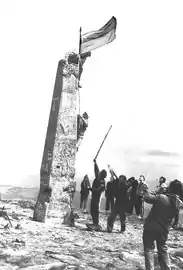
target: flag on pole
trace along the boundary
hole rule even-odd
[[[89,32],[80,36],[81,37],[80,42],[80,51],[81,55],[83,53],[89,52],[105,45],[112,42],[116,37],[116,31],[117,21],[115,17],[113,16],[102,28],[96,31]]]

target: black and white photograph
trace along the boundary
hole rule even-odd
[[[0,0],[0,115],[1,119],[0,146],[1,155],[0,160],[0,270],[59,270],[63,269],[84,270],[176,270],[183,269],[183,85],[183,2],[166,0],[153,1],[141,0],[115,1],[103,0],[94,1],[78,0]]]

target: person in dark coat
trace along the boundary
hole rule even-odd
[[[111,210],[114,204],[114,185],[112,176],[111,175],[110,181],[107,183],[105,193],[106,200],[106,204],[105,209],[106,211]]]
[[[143,234],[143,239],[145,262],[146,270],[154,270],[154,252],[155,246],[154,242],[156,242],[157,249],[158,253],[158,259],[161,269],[170,270],[169,258],[167,248],[167,244],[166,244],[168,237],[169,231],[178,209],[183,208],[183,202],[179,199],[180,193],[183,190],[182,183],[177,179],[170,182],[168,189],[168,194],[156,194],[148,192],[148,186],[144,187],[144,201],[147,203],[152,204],[151,210],[148,216],[145,220]]]
[[[130,182],[127,182],[127,180],[126,176],[122,175],[118,176],[120,177],[118,178],[115,173],[114,174],[114,195],[116,199],[110,215],[108,218],[107,223],[107,230],[110,234],[112,232],[115,220],[118,214],[120,218],[121,228],[121,232],[124,232],[126,229],[126,223],[125,225],[126,217],[126,212],[128,201],[129,203],[127,191],[131,184]]]
[[[87,210],[87,203],[90,190],[89,192],[89,190],[91,187],[88,175],[86,174],[84,177],[83,181],[81,183],[81,188],[80,195],[81,193],[80,200],[80,208],[86,210]]]
[[[96,230],[94,229],[98,230],[99,226],[99,207],[100,197],[102,193],[105,189],[105,178],[107,177],[107,173],[106,170],[99,171],[99,169],[95,159],[94,160],[94,166],[95,178],[92,185],[92,189],[91,187],[90,189],[92,193],[91,203],[90,210],[92,218],[93,224],[93,229]]]
[[[138,210],[136,204],[136,195],[138,184],[138,180],[135,179],[135,177],[132,177],[127,180],[130,181],[131,181],[131,186],[130,190],[131,188],[129,195],[129,201],[128,212],[129,214],[133,214],[133,209],[135,208],[136,213],[138,216]]]

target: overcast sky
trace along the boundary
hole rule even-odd
[[[182,120],[183,110],[182,102],[183,80],[183,1],[113,1],[103,0],[97,1],[75,0],[71,1],[21,0],[0,0],[0,73],[1,161],[1,177],[0,184],[8,183],[17,184],[25,182],[28,176],[39,174],[57,68],[58,61],[63,58],[66,52],[78,47],[79,29],[81,25],[83,33],[101,28],[114,15],[117,19],[117,27],[116,38],[112,43],[94,51],[85,64],[81,80],[81,112],[87,111],[89,115],[89,126],[78,154],[76,163],[77,171],[76,177],[81,179],[86,172],[93,178],[93,159],[110,125],[113,126],[98,158],[98,163],[101,169],[106,167],[109,162],[119,174],[135,175],[137,177],[142,173],[149,179],[157,178],[161,175],[171,178],[183,176],[182,162],[183,144],[182,140],[183,136]]]

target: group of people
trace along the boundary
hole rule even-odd
[[[178,218],[180,209],[183,209],[183,187],[182,182],[176,179],[171,181],[169,185],[166,184],[166,178],[160,177],[157,187],[151,192],[149,190],[148,185],[143,175],[140,176],[138,181],[134,177],[128,178],[124,175],[117,176],[113,169],[109,165],[110,179],[106,186],[105,180],[107,176],[107,171],[105,170],[100,171],[96,162],[94,159],[94,166],[95,178],[91,187],[88,176],[86,175],[84,180],[85,184],[82,183],[81,192],[81,207],[86,209],[88,194],[91,190],[91,200],[90,211],[93,223],[90,227],[94,230],[99,231],[101,228],[99,224],[99,204],[101,195],[105,190],[106,200],[106,210],[112,209],[107,220],[107,229],[108,233],[112,232],[116,217],[119,215],[121,227],[121,232],[124,233],[126,229],[126,219],[127,213],[132,215],[134,207],[139,219],[143,219],[143,202],[153,205],[147,217],[144,222],[143,235],[143,242],[146,269],[150,270],[154,269],[154,257],[155,241],[157,247],[158,255],[158,259],[161,269],[170,270],[170,266],[167,245],[166,243],[170,229],[173,225],[176,226],[178,222]]]

